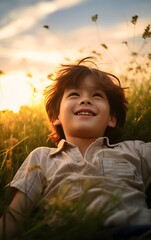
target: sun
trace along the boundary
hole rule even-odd
[[[31,76],[29,76],[26,74],[22,72],[16,71],[18,72],[12,72],[5,75],[1,75],[0,78],[0,111],[7,110],[11,110],[14,112],[18,112],[19,110],[22,105],[29,105],[38,104],[42,99],[42,88],[43,90],[45,84],[44,83],[40,77],[40,76],[36,75],[35,77]]]

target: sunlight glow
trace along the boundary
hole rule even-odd
[[[6,110],[7,109],[11,110],[15,112],[19,112],[20,106],[25,105],[33,105],[38,104],[41,102],[42,98],[42,92],[44,88],[48,83],[47,80],[45,83],[38,73],[35,77],[35,74],[34,77],[30,75],[29,76],[22,72],[12,72],[8,74],[0,76],[0,111]]]
[[[19,50],[21,51],[17,51],[15,55],[16,55],[17,58],[24,59],[36,62],[41,62],[46,64],[51,63],[52,65],[56,65],[60,62],[62,61],[63,57],[63,55],[58,51],[44,52],[29,50]]]

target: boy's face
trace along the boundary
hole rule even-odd
[[[58,117],[54,123],[55,126],[61,124],[66,138],[69,142],[74,138],[96,139],[103,136],[107,126],[114,127],[116,126],[116,117],[110,115],[110,106],[106,94],[100,89],[98,89],[98,85],[97,81],[92,78],[92,76],[88,76],[81,81],[78,88],[66,89],[62,98],[60,106],[60,111]]]

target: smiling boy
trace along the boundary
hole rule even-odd
[[[106,95],[102,90],[98,88],[98,83],[91,75],[85,77],[81,82],[77,83],[80,85],[75,88],[66,89],[63,95],[60,106],[60,111],[58,117],[54,122],[54,125],[61,125],[67,141],[68,141],[77,146],[82,154],[83,155],[90,144],[100,137],[103,137],[105,131],[107,127],[116,127],[116,117],[111,115],[110,110],[110,106]]]
[[[50,202],[53,197],[63,188],[70,186],[66,199],[71,201],[80,197],[85,191],[85,183],[89,182],[90,188],[87,192],[87,199],[91,200],[87,210],[98,213],[101,207],[111,196],[115,196],[118,190],[121,196],[119,205],[115,207],[114,211],[106,220],[104,225],[108,227],[121,226],[151,226],[151,211],[147,208],[145,192],[146,187],[150,179],[151,165],[151,143],[146,143],[139,141],[128,141],[120,142],[121,133],[120,131],[125,123],[127,107],[127,100],[119,80],[111,74],[99,70],[91,58],[86,58],[74,64],[61,66],[52,85],[47,88],[45,93],[46,99],[46,110],[52,126],[52,132],[51,137],[58,146],[54,148],[41,147],[34,150],[27,158],[22,165],[9,185],[18,191],[9,207],[20,213],[27,212],[31,212],[38,199],[42,198]],[[12,210],[11,212],[14,218],[6,213],[6,231],[8,236],[14,235],[16,231],[16,223],[23,221],[23,217]],[[2,234],[2,223],[3,219],[1,219],[0,237]],[[16,222],[12,221],[15,217]]]

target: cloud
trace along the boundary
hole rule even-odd
[[[133,39],[135,35],[135,38],[138,37],[142,36],[143,32],[147,25],[148,25],[149,21],[145,20],[141,20],[143,21],[139,22],[134,26],[131,22],[127,23],[121,23],[114,26],[113,27],[112,32],[113,30],[113,37],[116,39],[123,40],[121,39],[126,40],[130,39]]]
[[[144,43],[144,41],[141,37],[143,32],[145,28],[148,24],[147,20],[143,20],[137,23],[135,30],[135,47],[134,44],[134,27],[132,24],[128,24],[124,22],[122,23],[111,25],[107,27],[101,27],[97,28],[93,26],[82,27],[71,32],[66,36],[69,42],[68,46],[72,53],[74,52],[72,59],[80,56],[79,50],[81,49],[81,52],[85,58],[89,54],[97,55],[97,53],[103,68],[108,71],[112,68],[118,72],[122,71],[126,65],[129,61],[131,56],[131,51],[139,51],[141,47]],[[143,54],[149,52],[149,45],[145,44],[142,50],[143,50]],[[130,49],[125,46],[124,41],[128,42]],[[107,44],[107,49],[103,48],[100,44]],[[138,52],[141,54],[142,52]]]
[[[104,27],[100,26],[96,28],[96,26],[94,25],[79,28],[75,30],[69,32],[66,38],[72,42],[73,47],[76,46],[87,48],[91,49],[100,47],[102,43],[108,45],[113,45],[118,44],[119,46],[119,42],[121,45],[123,41],[127,41],[131,43],[132,43],[134,39],[134,35],[137,40],[140,40],[135,43],[137,44],[141,44],[139,43],[143,42],[142,35],[144,31],[144,30],[148,24],[148,20],[141,20],[143,21],[137,23],[135,27],[134,26],[134,25],[129,22],[130,23],[122,22],[117,24],[113,24],[109,26]]]
[[[54,0],[56,1],[46,2],[40,2],[35,5],[27,7],[24,7],[24,8],[20,10],[20,9],[14,13],[14,20],[13,20],[5,26],[1,28],[0,35],[0,39],[4,39],[12,37],[18,34],[22,33],[27,30],[28,30],[34,26],[37,22],[45,17],[49,14],[53,13],[58,10],[68,8],[79,3],[81,3],[81,0],[71,0],[73,1],[68,0],[64,1],[60,0]]]
[[[121,65],[128,57],[129,52],[127,48],[122,42],[125,41],[132,43],[134,34],[134,27],[130,22],[126,22],[104,26],[97,26],[91,22],[89,25],[84,27],[80,25],[78,28],[71,28],[70,31],[62,32],[61,36],[57,35],[49,29],[41,28],[33,33],[29,32],[20,36],[16,35],[31,28],[39,21],[51,12],[52,13],[60,9],[71,7],[71,5],[81,3],[81,0],[69,1],[71,0],[66,0],[66,2],[60,0],[56,0],[52,2],[41,2],[34,6],[26,8],[20,12],[16,12],[17,19],[8,25],[8,36],[10,40],[6,42],[5,47],[0,48],[2,62],[1,67],[2,69],[17,68],[24,68],[24,64],[29,68],[35,67],[37,70],[42,69],[47,69],[64,61],[65,57],[74,61],[75,59],[89,55],[94,51],[98,52],[102,57],[102,61],[108,66],[114,62],[116,66],[118,62],[114,59],[120,59]],[[137,22],[135,36],[138,37],[142,35],[144,29],[148,23],[146,19]],[[105,44],[108,46],[108,50],[102,48],[101,44]],[[22,21],[23,29],[19,28]],[[17,25],[15,21],[21,21]],[[10,37],[12,33],[14,37],[11,39]],[[13,28],[15,32],[11,32]],[[3,36],[1,30],[0,34]]]

